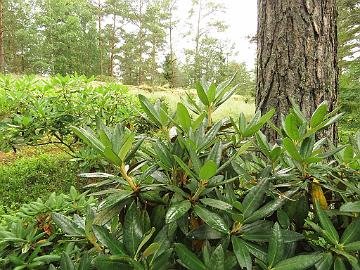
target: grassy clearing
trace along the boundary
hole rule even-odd
[[[254,114],[255,110],[255,106],[253,98],[249,96],[233,95],[230,99],[217,110],[214,114],[214,120],[218,120],[222,119],[226,117],[238,117],[241,112],[245,113],[246,118],[250,118]],[[175,89],[169,89],[161,91],[149,91],[149,88],[145,89],[137,88],[139,87],[129,86],[129,92],[135,95],[142,94],[150,99],[154,99],[164,98],[168,103],[171,111],[175,111],[177,103],[181,101],[181,97],[185,97],[184,91],[193,91],[195,90]]]

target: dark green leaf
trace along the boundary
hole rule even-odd
[[[356,201],[354,202],[349,202],[344,204],[340,207],[340,211],[347,212],[349,212],[360,213],[360,201]]]
[[[271,269],[273,270],[303,270],[308,268],[312,266],[316,263],[322,258],[322,254],[312,254],[310,255],[299,255],[282,261],[277,264],[276,266]]]
[[[263,202],[264,198],[264,196],[269,186],[269,180],[266,178],[260,181],[256,186],[252,188],[248,194],[245,197],[242,204],[244,211],[243,209],[244,218],[246,218],[252,215],[258,208]]]
[[[347,226],[341,237],[340,242],[340,243],[345,244],[347,244],[356,241],[360,239],[360,219],[358,216],[351,224]]]
[[[245,219],[245,223],[250,223],[268,216],[278,209],[282,207],[285,203],[287,201],[298,191],[298,187],[297,189],[290,190],[281,195],[276,199],[268,203],[253,213],[249,218]]]
[[[353,242],[345,245],[344,248],[345,250],[350,252],[353,251],[360,251],[360,241],[355,241],[357,242]]]
[[[78,227],[76,223],[70,220],[70,219],[63,215],[58,213],[53,213],[52,215],[52,219],[58,227],[59,227],[67,234],[71,236],[85,236],[85,232],[84,229]]]
[[[297,124],[297,118],[291,113],[286,117],[285,122],[284,129],[286,133],[291,139],[295,141],[299,140],[300,136]]]
[[[334,244],[337,244],[339,241],[339,237],[338,233],[335,228],[330,219],[325,212],[326,211],[323,211],[319,202],[320,201],[315,201],[317,213],[320,221],[321,226],[327,233],[330,238]]]
[[[346,270],[346,268],[345,263],[344,263],[342,258],[340,257],[336,257],[335,260],[334,264],[334,268],[332,269],[337,270]]]
[[[209,198],[204,198],[199,200],[206,205],[222,210],[231,210],[232,208],[233,207],[229,204],[223,201],[218,200]]]
[[[176,161],[179,165],[185,172],[187,175],[195,179],[199,179],[198,178],[189,168],[178,156],[175,155],[173,156]]]
[[[175,221],[181,217],[188,212],[191,207],[191,203],[187,200],[185,200],[174,204],[170,206],[166,214],[166,223],[170,223]]]
[[[214,229],[225,234],[229,234],[229,230],[227,225],[223,219],[222,217],[217,214],[197,205],[194,208],[195,213],[207,224]]]
[[[61,270],[75,270],[75,267],[72,261],[67,253],[64,252],[61,254],[60,265]]]
[[[119,203],[129,198],[133,195],[133,191],[127,190],[118,190],[117,192],[109,196],[101,203],[100,208],[103,209],[111,207],[118,203]]]
[[[270,267],[277,264],[282,258],[284,254],[284,242],[279,224],[277,223],[276,222],[272,231],[272,236],[269,243],[268,254],[268,264]]]
[[[329,252],[324,254],[322,260],[319,261],[316,265],[316,269],[319,270],[330,270],[333,265],[333,257],[331,253]]]
[[[207,266],[210,267],[212,268],[210,269],[217,270],[224,270],[225,259],[224,252],[222,245],[220,244],[214,251],[211,256],[210,261],[210,265]]]
[[[176,243],[175,246],[175,250],[178,257],[182,263],[187,269],[192,270],[205,270],[207,269],[205,265],[199,260],[195,254],[188,249],[185,245],[178,243]]]
[[[241,268],[246,268],[247,270],[251,270],[252,268],[252,261],[248,248],[243,240],[234,236],[231,239],[234,252],[238,262]]]
[[[107,247],[112,255],[126,255],[126,252],[122,243],[112,235],[110,233],[105,227],[96,225],[93,225],[93,230],[96,237],[103,245]]]
[[[136,254],[137,249],[142,239],[144,233],[141,224],[141,213],[135,202],[133,202],[129,208],[127,210],[125,217],[123,229],[123,241],[127,250],[132,257]]]

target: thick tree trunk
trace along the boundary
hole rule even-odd
[[[334,109],[337,100],[338,88],[337,46],[336,9],[336,0],[304,0],[300,1],[290,0],[273,1],[267,0],[258,0],[258,28],[257,39],[258,43],[257,58],[257,72],[256,105],[263,114],[273,108],[277,110],[274,120],[275,124],[279,126],[281,121],[281,114],[286,114],[291,106],[290,101],[291,97],[297,103],[308,117],[323,100],[328,100],[330,109]],[[337,137],[335,125],[326,131],[326,136],[335,142]],[[268,130],[264,130],[272,142],[276,137],[275,132]]]
[[[3,0],[0,0],[0,72],[4,72],[5,70],[5,61],[4,44],[4,33],[3,16]]]

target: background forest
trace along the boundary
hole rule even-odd
[[[247,70],[245,64],[233,61],[234,50],[231,40],[225,41],[216,36],[228,27],[223,19],[225,7],[220,1],[193,1],[186,18],[178,18],[176,10],[183,7],[181,1],[171,0],[144,0],[134,1],[122,0],[94,1],[86,0],[72,1],[67,0],[53,1],[20,1],[4,1],[5,69],[9,72],[25,74],[31,73],[52,75],[57,74],[63,75],[76,73],[88,76],[115,76],[121,78],[123,83],[135,85],[148,84],[168,84],[172,86],[188,86],[203,76],[220,81],[239,71],[237,80],[241,81],[247,93],[251,92],[254,78],[253,73]],[[175,52],[173,42],[184,38],[188,40],[189,46],[181,51],[182,59],[179,59]],[[176,26],[181,22],[190,21],[184,30]]]
[[[88,76],[95,76],[99,79],[114,77],[121,79],[122,83],[134,85],[148,84],[153,85],[168,85],[172,87],[181,87],[192,86],[194,82],[203,77],[217,81],[221,81],[238,71],[235,83],[241,83],[242,94],[254,94],[255,76],[252,67],[248,67],[243,63],[236,62],[234,57],[237,53],[234,49],[233,37],[219,38],[219,34],[225,31],[228,26],[224,17],[226,9],[223,1],[207,1],[193,0],[186,17],[179,18],[177,10],[184,8],[180,0],[109,0],[105,1],[83,0],[36,1],[30,0],[5,0],[3,6],[4,46],[5,58],[0,65],[8,72],[21,74],[62,75],[75,73]],[[338,17],[339,56],[341,72],[340,87],[341,100],[345,110],[351,112],[357,109],[359,81],[359,56],[360,8],[357,0],[338,0]],[[189,47],[174,50],[174,40],[187,39]],[[187,22],[185,29],[177,27],[181,23]],[[349,120],[355,120],[349,116]]]

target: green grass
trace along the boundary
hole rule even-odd
[[[214,114],[214,121],[218,120],[223,119],[227,117],[233,117],[237,118],[242,111],[245,115],[248,120],[255,112],[255,106],[253,98],[249,96],[233,95],[230,99],[221,106],[219,108]],[[152,92],[140,89],[139,87],[129,86],[130,93],[135,95],[142,94],[148,98],[155,100],[160,98],[164,98],[167,102],[171,111],[175,111],[177,103],[181,101],[181,97],[185,97],[185,91],[193,91],[195,90],[175,89],[168,89],[164,91],[152,91]]]
[[[76,187],[81,186],[77,176],[79,170],[77,165],[70,161],[69,155],[62,153],[45,153],[28,157],[24,156],[8,163],[4,163],[0,165],[0,205],[3,210],[9,208],[14,209],[18,208],[21,204],[33,201],[40,197],[46,197],[53,192],[68,192],[72,184]]]

